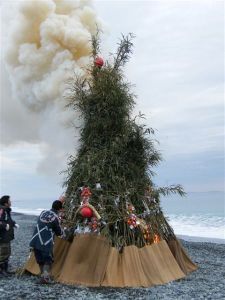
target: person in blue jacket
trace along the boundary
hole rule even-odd
[[[59,214],[62,210],[63,206],[62,202],[58,200],[54,201],[50,210],[46,210],[42,211],[38,219],[30,244],[31,249],[34,251],[35,258],[40,268],[41,274],[41,278],[40,283],[50,283],[51,281],[50,276],[51,268],[53,261],[53,255],[54,235],[61,236],[65,235],[61,227],[60,223]]]

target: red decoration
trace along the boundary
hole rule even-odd
[[[157,234],[155,234],[154,237],[154,243],[159,243],[160,241],[160,236]]]
[[[92,217],[91,220],[91,222],[89,222],[89,226],[91,230],[91,231],[96,232],[97,232],[100,226],[100,224],[97,219],[96,217]]]
[[[81,207],[80,214],[85,218],[91,218],[93,215],[93,211],[91,210],[92,209],[86,206],[85,205],[82,209]]]
[[[82,189],[81,196],[83,198],[89,198],[92,194],[89,188],[90,187],[85,187]]]
[[[136,227],[137,227],[138,223],[137,225],[137,218],[135,214],[130,214],[128,219],[127,220],[127,224],[129,225],[130,229],[132,229]]]
[[[148,225],[143,229],[144,239],[145,239],[147,244],[150,244],[151,240],[150,226]]]
[[[94,62],[95,66],[99,67],[100,69],[104,64],[104,62],[102,58],[100,57],[96,57]]]
[[[87,204],[89,201],[89,199],[92,194],[89,188],[90,187],[84,186],[86,187],[83,187],[81,194],[82,199],[82,203],[80,204]]]

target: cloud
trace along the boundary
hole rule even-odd
[[[62,166],[66,164],[66,157],[78,147],[78,132],[70,124],[75,124],[78,128],[81,124],[78,113],[65,108],[66,102],[64,95],[66,91],[66,83],[77,74],[84,74],[84,66],[90,63],[91,43],[91,35],[96,32],[96,24],[101,28],[101,23],[91,5],[91,1],[44,0],[40,1],[32,0],[28,1],[17,1],[12,13],[10,12],[11,4],[5,2],[3,8],[10,19],[4,18],[2,36],[4,54],[8,76],[2,63],[1,73],[2,99],[1,125],[4,130],[1,131],[1,144],[6,145],[14,145],[22,141],[39,144],[43,159],[37,170],[50,173],[58,173]],[[53,163],[54,159],[61,162],[57,165]]]
[[[35,144],[20,142],[17,146],[11,147],[1,147],[0,156],[0,191],[1,195],[7,194],[11,195],[13,202],[13,206],[21,205],[22,208],[26,205],[29,207],[35,206],[35,202],[31,202],[36,199],[38,204],[42,200],[46,200],[46,205],[50,205],[53,200],[58,198],[63,192],[61,187],[63,182],[63,178],[60,178],[58,174],[50,175],[49,177],[49,171],[44,174],[43,172],[37,174],[37,169],[42,162],[45,154],[40,151],[40,144]],[[40,205],[43,205],[44,202],[42,201]],[[55,160],[53,164],[57,164]],[[27,203],[23,202],[27,199]]]
[[[28,174],[34,172],[35,168],[38,163],[42,158],[40,154],[38,145],[31,145],[26,143],[22,143],[21,145],[20,143],[20,148],[5,148],[1,149],[1,164],[4,165],[4,169],[9,173],[13,171],[17,171],[17,172],[21,171]]]

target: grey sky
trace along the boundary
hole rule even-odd
[[[139,1],[125,1],[107,2],[99,1],[97,6],[102,16],[110,5],[110,12],[106,19],[110,25],[110,38],[115,44],[115,38],[119,32],[134,32],[136,36],[134,54],[127,68],[127,73],[130,81],[136,84],[134,90],[138,97],[136,111],[140,110],[146,114],[147,122],[153,127],[157,129],[157,137],[160,142],[160,147],[165,160],[157,170],[158,175],[157,181],[162,184],[178,182],[183,183],[187,190],[222,190],[224,186],[224,175],[223,171],[224,159],[224,105],[223,100],[224,86],[224,13],[222,1]]]
[[[121,33],[133,32],[136,36],[134,43],[134,53],[126,68],[126,74],[130,82],[134,84],[133,91],[138,96],[135,112],[142,111],[146,116],[146,123],[157,130],[156,137],[160,142],[159,147],[165,159],[157,170],[156,184],[166,184],[181,183],[187,191],[224,190],[224,60],[224,16],[223,1],[96,1],[94,6],[98,15],[105,23],[107,33],[103,37],[103,58],[109,51],[113,52]],[[20,144],[20,146],[2,147],[1,193],[12,193],[17,197],[29,198],[33,195],[43,197],[57,196],[61,191],[60,186],[61,179],[57,174],[53,176],[40,174],[36,171],[42,155],[39,149],[38,145]]]

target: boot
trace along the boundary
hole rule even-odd
[[[4,278],[2,266],[2,263],[0,266],[0,279],[3,278]]]
[[[43,273],[43,269],[44,265],[39,265],[40,271],[40,275],[41,277]]]
[[[42,283],[43,271],[43,269],[44,265],[40,265],[39,263],[40,274],[39,272],[40,277],[37,281],[36,284],[38,284]]]
[[[1,263],[0,268],[0,278],[6,278],[11,276],[6,272],[6,268],[5,263]]]
[[[41,275],[40,283],[43,284],[49,284],[53,283],[50,276],[51,269],[51,265],[49,265],[45,264],[43,267],[43,273]]]
[[[11,275],[15,274],[15,272],[13,271],[9,271],[8,261],[7,260],[4,264],[4,272],[10,276]]]

